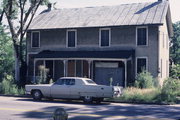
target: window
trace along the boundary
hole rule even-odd
[[[36,48],[40,47],[40,32],[32,32],[31,39],[31,46],[32,48]]]
[[[64,85],[66,80],[64,79],[60,79],[56,81],[55,84],[60,85]]]
[[[60,85],[75,85],[75,80],[73,79],[60,79],[56,81],[55,84]]]
[[[67,33],[67,47],[76,47],[76,44],[77,34],[76,30],[68,30]]]
[[[73,79],[66,79],[66,80],[65,84],[68,85],[75,85],[75,80]]]
[[[110,46],[110,37],[111,39],[110,29],[108,28],[103,28],[105,29],[100,29],[100,46],[102,47],[106,47]]]
[[[148,43],[148,32],[147,27],[140,27],[138,28],[137,29],[137,35],[136,33],[137,37],[136,40],[137,38],[137,45],[147,45]]]
[[[89,84],[96,84],[93,80],[89,79],[88,79],[85,81]]]
[[[147,58],[137,58],[137,73],[143,72],[141,71],[143,70],[147,70]]]

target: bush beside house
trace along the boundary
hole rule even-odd
[[[165,104],[171,104],[178,103],[178,96],[180,96],[180,81],[179,79],[169,78],[168,79],[164,81],[164,83],[162,87],[159,87],[157,80],[152,77],[150,73],[146,71],[143,71],[137,75],[136,81],[134,87],[130,87],[126,88],[123,90],[123,94],[120,97],[112,99],[107,99],[107,101],[123,102],[130,103],[148,103]]]

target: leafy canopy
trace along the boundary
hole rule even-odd
[[[175,64],[180,64],[180,22],[175,22],[177,23],[173,24],[174,35],[171,42],[172,46],[170,48],[170,57],[171,57]]]

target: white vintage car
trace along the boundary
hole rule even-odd
[[[85,102],[90,102],[95,101],[98,103],[100,103],[105,98],[118,97],[121,93],[121,87],[116,86],[112,86],[98,85],[92,80],[87,78],[71,77],[65,77],[58,79],[55,83],[51,84],[47,84],[31,85],[27,85],[25,86],[26,92],[27,94],[31,94],[34,100],[40,100],[44,97],[45,98],[51,98],[70,99],[80,99],[84,101]]]

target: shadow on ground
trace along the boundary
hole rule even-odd
[[[128,105],[120,104],[114,104],[104,103],[99,105],[95,104],[84,104],[80,101],[49,101],[45,100],[40,103],[61,103],[57,106],[55,106],[45,107],[39,110],[35,111],[31,111],[22,113],[21,116],[25,118],[30,118],[46,120],[52,120],[52,115],[54,110],[60,107],[65,109],[68,113],[69,115],[69,119],[67,120],[101,120],[105,118],[116,118],[124,116],[125,117],[128,119],[134,119],[139,117],[137,116],[142,116],[152,118],[162,118],[173,119],[177,120],[180,119],[180,107],[171,106],[165,105],[136,105],[126,104]],[[34,102],[36,101],[32,101],[32,99],[20,99],[18,100],[29,101]],[[62,106],[64,105],[69,105],[67,106]],[[139,118],[142,119],[144,118]]]

